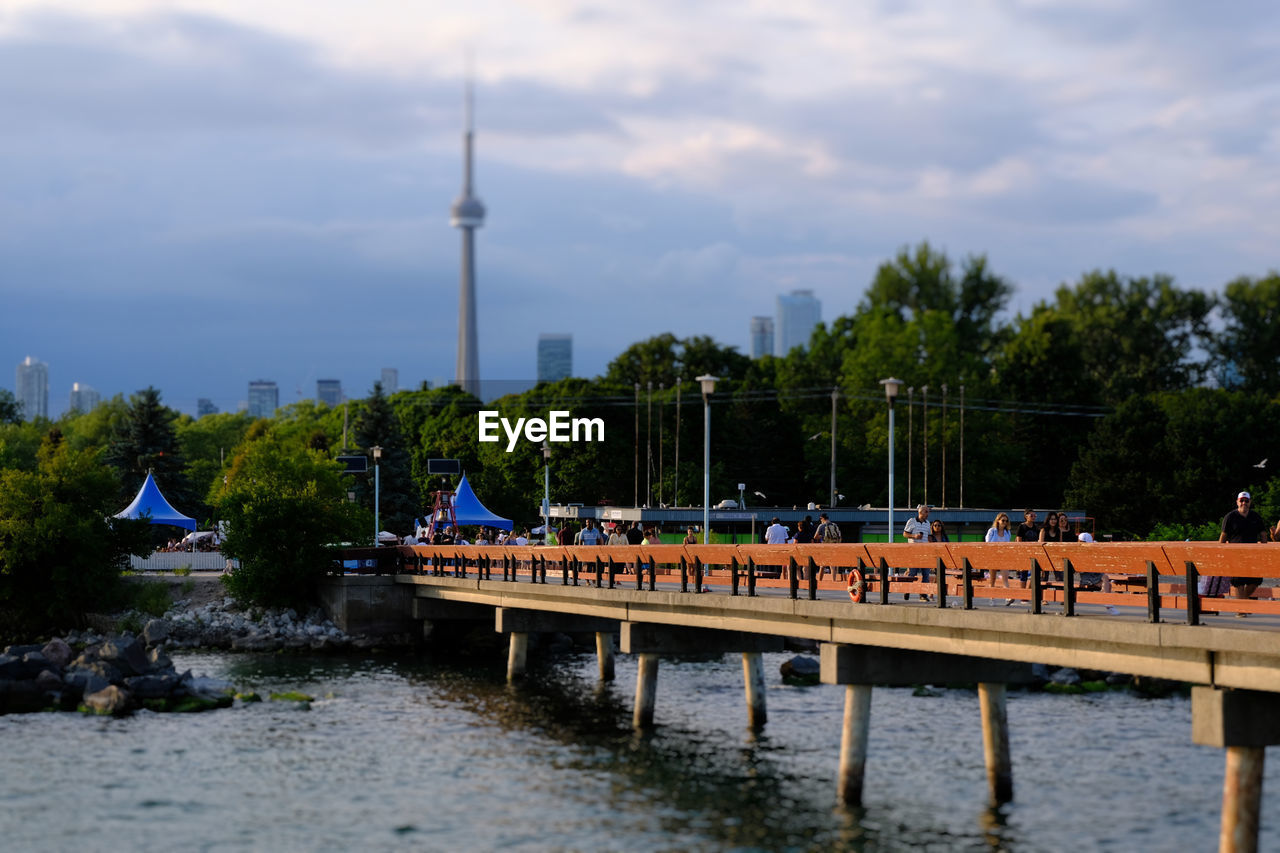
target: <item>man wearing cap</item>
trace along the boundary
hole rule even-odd
[[[1253,543],[1270,541],[1270,533],[1268,525],[1257,512],[1252,509],[1250,492],[1242,491],[1237,496],[1236,509],[1227,513],[1222,522],[1219,543]],[[1232,596],[1241,599],[1250,599],[1259,585],[1260,579],[1248,577],[1233,577],[1230,582],[1232,589]],[[1239,612],[1239,616],[1248,615]]]

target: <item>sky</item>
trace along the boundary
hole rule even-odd
[[[1180,286],[1215,291],[1234,278],[1275,270],[1280,216],[1280,6],[1270,2],[1170,3],[1157,0],[1039,0],[903,2],[470,0],[466,4],[431,0],[80,0],[65,2],[0,1],[0,363],[0,387],[12,389],[13,369],[28,354],[49,364],[51,414],[64,411],[73,381],[110,396],[155,385],[169,406],[191,413],[201,396],[232,412],[246,401],[249,380],[275,379],[284,404],[315,396],[316,379],[339,378],[348,397],[365,397],[383,367],[397,367],[402,389],[455,376],[460,236],[447,217],[462,184],[463,89],[469,65],[475,79],[476,190],[489,212],[476,237],[481,378],[532,381],[539,333],[572,333],[575,375],[596,376],[629,344],[658,334],[705,335],[749,353],[749,318],[774,314],[777,294],[811,288],[827,321],[855,310],[878,265],[925,239],[957,261],[977,253],[1016,287],[1009,312],[1024,313],[1090,269],[1173,276]]]

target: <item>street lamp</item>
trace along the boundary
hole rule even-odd
[[[542,444],[542,453],[544,460],[544,498],[543,505],[544,527],[544,545],[551,544],[550,536],[549,517],[550,508],[549,497],[549,468],[550,450],[548,442],[545,439]]]
[[[892,543],[894,538],[894,402],[900,388],[905,383],[895,378],[889,378],[880,381],[884,387],[888,406],[888,533],[887,542]]]
[[[837,404],[839,393],[838,387],[833,387],[831,394],[832,406],[831,418],[830,489],[831,496],[829,506],[834,507],[836,503],[836,454]]]
[[[704,405],[704,509],[703,544],[707,544],[709,540],[709,499],[710,431],[709,397],[714,391],[717,378],[709,374],[705,374],[696,378],[700,384]]]
[[[380,524],[379,515],[380,491],[380,468],[379,464],[382,451],[381,446],[374,445],[371,449],[374,462],[375,472],[375,535],[374,542],[375,548],[379,543]]]

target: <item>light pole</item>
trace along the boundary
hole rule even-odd
[[[892,543],[894,539],[894,401],[903,382],[894,378],[889,378],[880,381],[884,387],[888,406],[888,533],[887,542]]]
[[[709,540],[709,499],[710,431],[709,397],[713,392],[718,378],[708,374],[696,378],[700,384],[704,405],[704,509],[703,544],[707,544]]]
[[[544,498],[543,505],[544,527],[544,545],[551,545],[551,535],[549,523],[550,514],[549,489],[549,467],[550,451],[548,442],[545,439],[542,444],[542,453],[544,460]]]
[[[829,506],[834,507],[837,501],[836,484],[836,439],[837,417],[837,404],[839,392],[838,387],[833,387],[831,394],[832,405],[831,422],[831,442],[830,499]]]
[[[375,531],[374,546],[376,547],[379,543],[380,523],[379,514],[380,492],[380,459],[382,451],[381,446],[374,445],[371,449],[374,462],[375,472]]]

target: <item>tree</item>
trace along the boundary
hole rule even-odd
[[[1273,272],[1261,279],[1243,277],[1230,282],[1225,288],[1221,303],[1224,328],[1211,342],[1221,386],[1273,394],[1280,392],[1280,273]]]
[[[0,470],[0,624],[5,632],[29,636],[40,630],[78,622],[89,609],[110,605],[120,571],[128,566],[128,554],[148,555],[148,523],[111,518],[118,508],[119,483],[115,473],[99,461],[98,451],[71,449],[56,430],[47,435],[39,450],[37,471]]]
[[[342,474],[342,465],[313,450],[284,443],[268,433],[254,436],[252,431],[232,462],[225,483],[216,483],[211,500],[227,527],[223,553],[240,560],[240,567],[223,578],[230,592],[240,601],[267,606],[301,606],[313,602],[316,585],[333,566],[341,544],[367,541],[372,527],[372,514],[346,499],[349,478]]]
[[[0,423],[8,423],[15,424],[21,422],[21,406],[10,391],[6,389],[0,389]]]
[[[378,509],[382,528],[402,533],[413,530],[415,517],[421,516],[422,494],[413,478],[410,457],[396,411],[383,393],[381,382],[375,382],[370,396],[363,401],[356,419],[355,433],[357,444],[372,456],[371,448],[377,446],[381,448],[378,465],[379,489]],[[356,490],[358,499],[372,510],[374,501],[374,472],[371,459],[370,473],[357,481]]]
[[[120,472],[123,490],[120,497],[133,498],[150,471],[170,502],[181,511],[194,503],[186,476],[183,458],[179,447],[175,425],[178,413],[162,405],[160,392],[152,386],[131,395],[129,405],[115,431],[108,452],[108,461]]]

